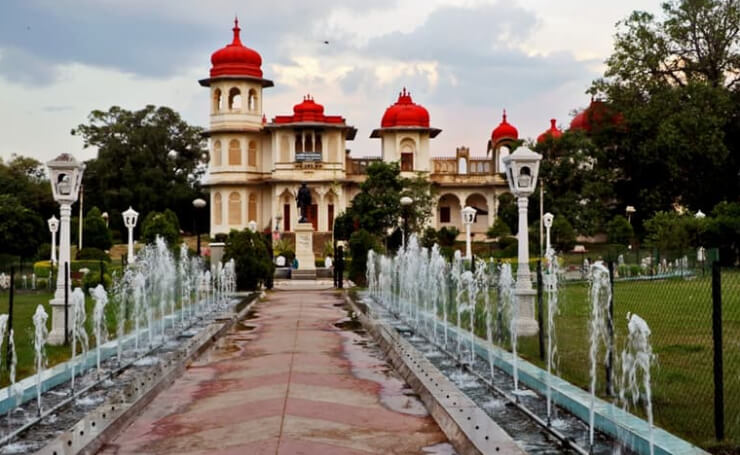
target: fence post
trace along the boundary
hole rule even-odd
[[[608,353],[606,365],[606,392],[607,396],[614,396],[613,375],[614,353],[615,349],[614,330],[614,262],[610,260],[607,262],[609,274],[610,286],[610,298],[608,304],[608,318],[607,322],[608,346]]]
[[[12,362],[11,349],[11,338],[13,318],[14,289],[15,285],[14,275],[15,273],[15,267],[11,265],[10,270],[10,281],[9,300],[8,317],[7,328],[8,338],[6,358],[7,358],[7,366],[9,370]]]
[[[542,265],[541,259],[538,259],[536,269],[537,289],[538,317],[537,318],[539,329],[538,333],[539,349],[540,360],[545,360],[545,355],[543,325],[543,288]]]
[[[712,301],[713,305],[712,318],[713,350],[714,355],[713,359],[714,387],[714,409],[715,431],[716,438],[719,442],[724,439],[724,396],[723,373],[723,352],[722,329],[722,307],[721,284],[721,270],[719,261],[712,262]]]

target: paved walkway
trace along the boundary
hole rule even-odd
[[[256,307],[258,317],[244,321],[195,363],[167,390],[161,393],[130,426],[102,450],[103,454],[311,454],[334,455],[453,453],[445,437],[420,403],[382,360],[379,353],[351,321],[335,326],[346,315],[339,295],[330,290],[316,291],[276,291]]]

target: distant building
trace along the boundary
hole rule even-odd
[[[436,190],[436,205],[431,227],[455,226],[462,231],[461,209],[468,204],[478,210],[472,230],[476,240],[482,240],[486,231],[493,223],[499,196],[508,191],[500,160],[518,138],[517,129],[507,122],[505,112],[502,121],[493,131],[488,147],[493,156],[472,157],[467,147],[458,147],[454,157],[434,157],[431,152],[431,142],[442,130],[430,126],[429,112],[422,106],[414,103],[410,93],[404,88],[382,117],[379,127],[371,132],[370,137],[380,139],[381,158],[356,158],[350,156],[345,143],[354,139],[357,132],[341,115],[325,115],[324,108],[309,95],[293,108],[293,114],[276,116],[268,122],[263,113],[263,89],[274,86],[273,82],[263,77],[261,55],[241,44],[239,22],[235,21],[232,43],[212,54],[210,76],[199,83],[211,89],[210,126],[206,133],[209,140],[210,159],[206,184],[210,191],[211,235],[244,229],[250,221],[256,221],[259,230],[293,231],[298,218],[295,197],[301,182],[307,182],[313,197],[309,218],[317,232],[331,232],[334,218],[345,210],[359,190],[359,185],[366,177],[365,168],[374,161],[399,162],[403,176],[411,177],[419,173],[432,182]]]

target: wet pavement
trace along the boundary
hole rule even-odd
[[[356,322],[347,316],[341,295],[329,290],[275,291],[255,307],[255,313],[235,326],[233,330],[189,367],[171,387],[157,396],[134,422],[101,450],[102,454],[358,454],[454,454],[444,435],[414,394],[390,368],[375,345]]]

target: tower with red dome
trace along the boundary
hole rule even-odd
[[[494,172],[500,173],[504,172],[502,158],[509,154],[516,144],[519,139],[518,131],[513,125],[508,122],[506,110],[504,109],[501,122],[497,127],[492,130],[491,137],[488,144],[488,151],[493,153]]]
[[[413,102],[410,92],[404,87],[399,94],[397,101],[387,108],[381,120],[381,127],[372,131],[370,138],[381,138],[381,159],[388,162],[395,161],[400,162],[402,172],[430,172],[430,139],[436,137],[442,130],[430,127],[430,117],[426,108]]]

